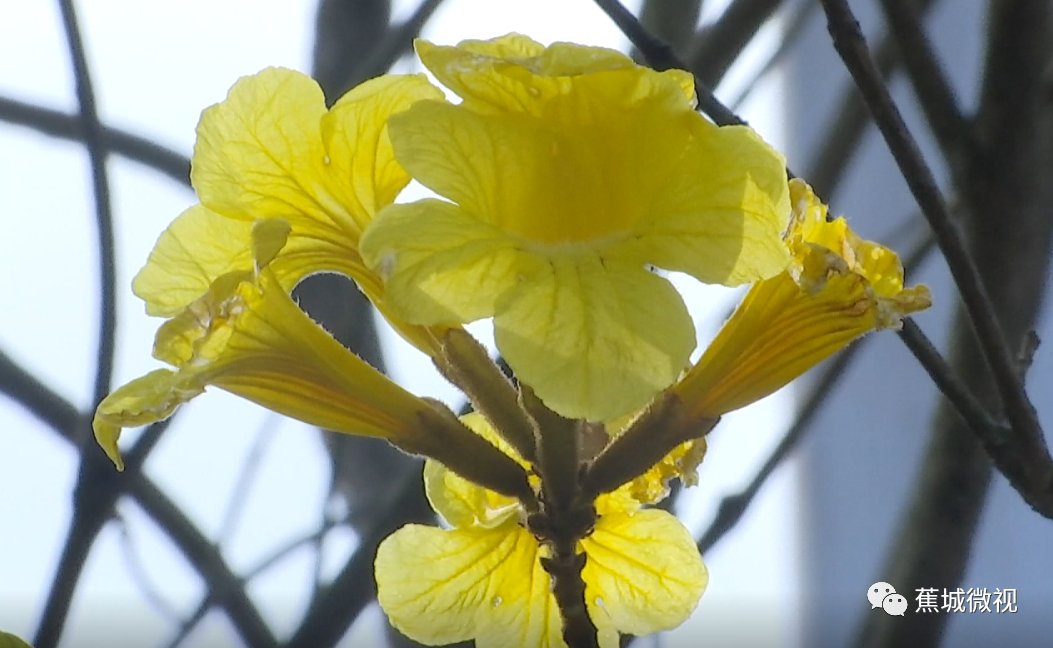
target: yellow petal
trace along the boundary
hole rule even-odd
[[[599,245],[648,235],[659,219],[710,216],[707,211],[728,211],[735,207],[750,182],[743,178],[713,198],[713,188],[698,172],[712,173],[726,163],[742,169],[714,145],[716,129],[690,109],[676,90],[672,97],[644,76],[622,85],[600,84],[547,103],[546,114],[533,119],[512,113],[478,114],[458,106],[435,102],[421,102],[391,120],[392,140],[401,163],[424,185],[463,207],[469,215],[502,229],[525,246],[531,243],[546,244],[544,250],[568,242],[589,242]],[[779,174],[783,208],[769,234],[778,248],[788,209],[781,159],[757,141],[754,159],[767,150]],[[725,234],[742,238],[744,216],[740,207]],[[707,149],[687,145],[700,127],[708,134]],[[731,265],[739,254],[738,245],[729,259],[716,259],[713,264]],[[669,192],[688,192],[686,198],[669,198]],[[710,274],[721,276],[728,272],[720,266]],[[709,166],[693,158],[703,154]],[[729,177],[721,174],[717,180],[727,183]]]
[[[346,251],[355,258],[359,236],[372,217],[408,183],[409,177],[396,161],[387,132],[387,118],[424,98],[440,98],[442,94],[421,76],[384,76],[359,85],[344,96],[327,112],[318,84],[303,74],[289,70],[273,68],[240,80],[231,90],[226,100],[204,111],[199,125],[191,178],[203,206],[227,218],[246,220],[280,218],[290,223],[294,239],[302,236]],[[318,271],[332,270],[321,266]]]
[[[843,275],[829,282],[826,290],[813,297],[801,290],[788,274],[783,274],[753,287],[696,364],[676,388],[693,415],[711,417],[737,409],[762,398],[783,386],[876,325],[874,314],[865,301],[865,284],[858,275]]]
[[[203,294],[217,277],[233,271],[251,269],[253,262],[251,244],[251,222],[223,218],[200,205],[195,205],[178,216],[160,236],[146,263],[133,280],[134,293],[145,301],[147,313],[152,315],[173,316]]]
[[[675,517],[661,510],[647,508],[632,515],[610,513],[600,518],[595,531],[581,542],[587,558],[582,574],[590,602],[602,610],[617,630],[623,633],[644,635],[678,626],[691,614],[708,582],[708,576],[691,535]]]
[[[0,648],[32,648],[29,644],[12,634],[0,631]]]
[[[439,462],[430,459],[425,462],[424,470],[425,492],[433,509],[454,528],[494,528],[510,521],[519,521],[522,509],[517,499],[494,492],[458,475]],[[473,412],[459,418],[466,426],[507,456],[515,460],[521,467],[529,468],[512,446],[501,437],[481,414]]]
[[[558,159],[549,152],[561,148],[555,134],[543,133],[527,124],[499,115],[481,116],[457,106],[436,102],[423,102],[391,120],[391,135],[399,160],[417,180],[440,195],[458,204],[473,218],[530,238],[542,238],[544,227],[536,225],[569,211],[570,206],[558,207],[556,195],[537,193],[540,187],[552,187],[561,177]]]
[[[147,262],[133,280],[134,293],[144,300],[148,314],[173,317],[207,292],[212,284],[224,274],[253,271],[261,262],[254,258],[254,249],[262,243],[253,237],[254,230],[270,239],[267,245],[281,249],[256,250],[271,258],[267,266],[288,293],[306,275],[324,271],[340,273],[353,278],[364,293],[374,302],[397,331],[421,350],[431,354],[438,348],[433,335],[423,328],[409,324],[386,309],[382,300],[383,288],[379,277],[365,266],[355,249],[346,247],[351,241],[339,237],[332,239],[318,238],[293,229],[287,221],[275,218],[253,222],[225,218],[197,204],[183,213],[162,233]],[[289,236],[283,247],[280,239]]]
[[[253,225],[251,234],[254,272],[258,272],[263,268],[269,266],[273,267],[273,262],[276,256],[286,247],[291,232],[291,228],[288,222],[282,219],[257,220]]]
[[[432,507],[451,527],[463,529],[475,528],[490,529],[501,526],[511,521],[518,521],[522,509],[517,499],[499,494],[476,484],[458,475],[440,463],[430,459],[425,462],[424,472],[425,492]]]
[[[253,222],[225,218],[198,204],[181,213],[160,236],[146,264],[133,280],[133,291],[146,302],[147,313],[171,317],[206,292],[213,281],[225,274],[236,271],[248,271],[254,269],[253,230],[256,223],[263,223],[264,232],[287,232],[287,239],[279,254],[273,250],[267,254],[274,255],[268,264],[282,285],[289,291],[305,276],[322,271],[337,272],[354,278],[366,293],[372,296],[381,293],[380,279],[365,267],[355,250],[346,246],[350,242],[339,238],[330,240],[308,236],[291,228],[288,221],[276,218]],[[272,245],[279,244],[282,237],[272,240]]]
[[[382,212],[363,237],[362,252],[368,263],[386,277],[384,301],[401,318],[422,324],[448,324],[471,321],[494,314],[495,301],[537,262],[517,250],[513,241],[491,226],[467,216],[460,207],[437,200],[429,199],[403,205],[393,205]]]
[[[256,281],[251,273],[233,273],[219,277],[206,294],[160,328],[155,344],[155,355],[179,368],[177,372],[158,370],[117,390],[99,405],[94,422],[97,438],[113,458],[120,429],[167,418],[178,405],[202,392],[206,385],[214,385],[263,405],[267,408],[317,426],[338,431],[401,440],[420,434],[418,415],[431,407],[424,401],[403,390],[338,343],[298,308],[275,278],[265,268]]]
[[[605,421],[639,408],[675,380],[685,365],[695,342],[692,322],[680,297],[669,282],[641,268],[596,256],[570,257],[552,259],[545,272],[534,275],[507,294],[498,307],[495,323],[496,344],[519,378],[531,387],[549,407],[567,417]]]
[[[782,237],[790,215],[790,201],[783,158],[746,127],[717,127],[700,119],[684,119],[683,147],[671,145],[651,146],[634,179],[634,189],[651,200],[649,206],[651,217],[640,220],[634,229],[634,236],[624,244],[624,255],[640,262],[687,273],[704,282],[736,285],[770,277],[784,270],[791,259]],[[663,125],[660,121],[641,133],[649,142],[661,142]]]
[[[841,218],[827,223],[824,209],[805,184],[796,180],[790,185],[794,195],[794,222],[789,238],[795,257],[791,268],[786,272],[754,285],[696,364],[675,388],[693,416],[714,417],[746,405],[775,391],[860,336],[877,329],[898,327],[903,316],[928,307],[932,301],[925,286],[903,289],[903,271],[896,254],[881,245],[860,240]]]
[[[378,600],[393,626],[411,639],[429,645],[442,645],[475,638],[478,648],[506,648],[510,646],[563,647],[560,614],[551,593],[550,579],[538,560],[540,548],[533,536],[516,524],[496,530],[445,530],[417,525],[406,525],[384,540],[378,548],[375,566]],[[616,646],[608,641],[603,648]]]
[[[642,475],[628,483],[629,492],[636,501],[645,504],[654,504],[669,495],[669,482],[675,478],[679,478],[688,486],[696,485],[698,480],[697,468],[704,457],[707,447],[705,438],[683,443],[675,448],[658,463]]]
[[[391,116],[424,99],[442,100],[442,92],[430,84],[423,75],[385,75],[360,84],[344,95],[322,119],[322,134],[326,147],[329,185],[340,202],[347,206],[360,232],[382,208],[392,203],[397,195],[409,182],[410,176],[396,160],[388,133],[387,122]]]
[[[510,34],[490,41],[464,40],[455,47],[440,46],[421,40],[416,41],[416,50],[423,64],[445,85],[465,99],[465,105],[480,111],[503,110],[537,112],[544,100],[570,91],[579,83],[590,83],[589,78],[612,72],[644,73],[673,84],[687,102],[694,102],[693,78],[687,72],[672,70],[660,73],[638,66],[624,54],[611,49],[583,46],[571,43],[556,43],[547,48],[524,36]]]
[[[110,394],[101,402],[94,416],[93,427],[96,440],[119,470],[123,470],[123,462],[117,445],[122,427],[136,427],[168,418],[180,405],[203,392],[204,386],[190,377],[165,369],[158,369],[127,383]]]
[[[324,181],[326,154],[321,135],[321,121],[326,112],[322,91],[310,77],[288,69],[268,68],[260,73],[240,79],[231,89],[225,101],[205,110],[198,126],[192,169],[192,182],[203,205],[225,216],[253,220],[272,217],[288,218],[295,212],[325,224],[335,217],[339,225],[353,231],[353,221],[326,191]]]
[[[545,46],[527,36],[515,32],[491,39],[485,40],[470,39],[462,41],[455,47],[437,45],[422,39],[415,40],[415,49],[423,64],[445,84],[445,80],[437,75],[442,72],[448,72],[457,67],[476,67],[481,64],[479,59],[470,55],[492,59],[521,60],[539,56],[545,51]]]

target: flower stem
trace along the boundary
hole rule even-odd
[[[591,496],[612,491],[645,472],[681,443],[695,439],[703,438],[719,422],[719,417],[695,419],[686,416],[680,398],[671,391],[659,396],[629,428],[611,442],[589,465],[582,478],[583,491]]]
[[[496,492],[518,498],[525,503],[534,498],[534,493],[529,483],[526,471],[510,457],[494,447],[491,443],[469,429],[439,401],[431,401],[432,407],[418,413],[419,426],[423,433],[417,437],[391,440],[394,445],[408,452],[429,457],[438,461],[461,476]]]
[[[466,394],[474,407],[490,421],[497,432],[527,461],[533,461],[535,457],[535,444],[533,426],[519,405],[518,394],[515,388],[490,357],[486,349],[473,337],[461,328],[449,329],[441,341],[441,354],[435,358],[435,363],[441,374]]]
[[[563,637],[569,648],[599,648],[597,629],[589,615],[585,601],[585,586],[581,573],[586,561],[586,555],[575,551],[576,542],[553,544],[553,557],[541,559],[542,564],[553,580],[553,594],[560,610],[563,622]]]
[[[527,519],[529,528],[551,551],[550,557],[543,557],[540,562],[552,579],[552,590],[562,617],[564,641],[572,648],[599,648],[597,630],[588,612],[585,593],[585,584],[581,573],[586,561],[586,555],[577,551],[579,541],[590,533],[595,525],[596,513],[592,497],[584,497],[580,482],[582,421],[565,418],[549,409],[537,398],[529,387],[521,386],[521,401],[523,409],[535,423],[536,462],[535,469],[541,478],[540,511]]]

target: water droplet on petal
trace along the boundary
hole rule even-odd
[[[494,596],[491,602],[493,607],[497,607],[501,605],[503,601],[502,597],[498,596]]]

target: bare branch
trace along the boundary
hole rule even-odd
[[[106,499],[98,495],[92,499],[96,502],[117,497],[120,489],[126,489],[130,495],[184,553],[191,565],[213,590],[226,593],[220,602],[241,637],[249,645],[266,647],[275,645],[275,640],[243,590],[241,581],[233,575],[213,545],[141,471],[141,460],[135,462],[127,461],[125,473],[116,473],[108,462],[101,456],[99,470],[96,475],[98,490],[107,493]],[[0,352],[0,390],[33,413],[53,431],[70,444],[77,446],[76,432],[84,419],[68,401],[39,382],[27,371]],[[96,521],[91,527],[92,533],[79,533],[71,537],[61,556],[58,572],[66,571],[61,562],[85,558],[98,530],[109,518],[108,514],[102,515],[88,510],[74,507],[74,516],[83,515]],[[71,526],[88,526],[75,521]],[[107,513],[111,508],[100,506]],[[38,635],[45,629],[42,623]]]
[[[660,70],[673,69],[690,70],[689,66],[677,56],[669,46],[649,33],[640,23],[635,16],[616,0],[594,0],[596,4],[605,12],[654,68]],[[695,83],[699,108],[719,125],[742,125],[746,122],[723,105],[715,96],[712,90],[702,79],[695,75]]]
[[[843,90],[835,103],[838,107],[832,111],[834,120],[825,131],[825,135],[814,148],[816,155],[807,168],[809,182],[820,194],[831,198],[849,166],[850,158],[857,149],[868,126],[871,122],[871,116],[854,85],[849,83]],[[889,36],[884,36],[874,48],[874,61],[883,78],[888,79],[900,62],[894,40]],[[913,0],[917,6],[917,13],[922,16],[926,14],[933,4],[932,0]]]
[[[112,376],[116,328],[116,277],[113,229],[108,178],[106,170],[106,150],[102,141],[101,129],[96,110],[91,78],[72,0],[60,0],[59,4],[75,80],[81,126],[90,164],[94,197],[99,257],[100,289],[99,327],[92,403],[98,403],[108,393]],[[94,443],[90,434],[85,434],[77,442],[81,459],[74,497],[75,503],[74,513],[57,571],[48,593],[35,642],[41,648],[50,648],[58,643],[67,617],[76,585],[96,536],[108,517],[113,502],[104,497],[90,503],[87,477],[95,472],[95,467],[101,458],[98,452],[92,453]]]
[[[0,350],[0,393],[5,394],[42,422],[55,430],[72,431],[81,425],[82,414],[59,394],[43,383]]]
[[[748,81],[743,84],[743,88],[739,95],[727,104],[736,112],[753,91],[765,77],[782,63],[793,46],[797,44],[812,13],[819,6],[808,0],[802,0],[796,7],[791,17],[787,20],[777,47],[756,70]]]
[[[762,27],[782,4],[784,0],[733,0],[714,23],[704,28],[695,38],[695,46],[686,57],[694,73],[710,87],[716,87],[727,71]]]
[[[845,0],[822,0],[835,46],[855,80],[907,183],[932,228],[960,292],[983,353],[991,369],[997,390],[1003,401],[1006,415],[1013,427],[1014,443],[1033,452],[1023,465],[1017,465],[1006,475],[1025,499],[1044,516],[1053,518],[1053,484],[1049,481],[1053,466],[1037,416],[1017,375],[1016,367],[986,288],[974,260],[967,250],[956,226],[952,220],[931,172],[925,163],[867,50],[860,28]]]
[[[961,149],[968,133],[968,127],[949,82],[922,28],[921,17],[916,5],[916,0],[882,0],[882,5],[892,34],[900,51],[900,56],[928,122],[930,128],[948,163],[953,171],[960,161]]]
[[[108,151],[139,163],[160,173],[189,188],[190,161],[185,156],[144,138],[122,130],[101,125],[102,141]],[[0,96],[0,120],[27,127],[50,136],[80,142],[84,142],[84,133],[79,117],[58,111]]]
[[[286,644],[286,648],[310,648],[333,645],[342,637],[356,617],[374,598],[373,562],[376,546],[388,535],[401,525],[411,522],[434,523],[434,514],[421,495],[423,487],[419,472],[388,486],[398,494],[390,506],[373,517],[368,525],[364,524],[358,529],[359,548],[331,583],[325,587],[310,607],[299,625]]]
[[[60,0],[60,7],[75,79],[76,91],[79,104],[79,117],[85,145],[89,156],[95,203],[95,214],[100,260],[100,326],[96,361],[97,367],[92,402],[100,402],[109,391],[112,374],[116,328],[116,278],[114,241],[109,182],[106,167],[107,151],[103,142],[101,125],[98,118],[91,78],[72,0]]]

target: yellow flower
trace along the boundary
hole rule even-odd
[[[301,420],[330,429],[397,440],[405,447],[421,441],[421,416],[434,416],[432,405],[399,388],[335,341],[293,303],[288,293],[301,278],[315,272],[340,272],[352,277],[375,303],[382,289],[379,278],[365,266],[357,250],[361,232],[380,208],[390,203],[410,179],[395,160],[387,134],[387,118],[421,99],[442,95],[421,76],[386,76],[359,85],[327,111],[321,90],[312,79],[294,71],[272,68],[237,82],[225,101],[203,112],[194,153],[192,179],[201,202],[181,214],[161,236],[133,286],[151,314],[169,317],[157,334],[153,355],[176,368],[156,370],[116,390],[99,405],[93,424],[96,437],[113,461],[121,467],[117,443],[122,427],[142,425],[164,418],[212,384]],[[438,352],[433,331],[391,318],[396,328],[426,352]]]
[[[394,627],[420,643],[438,645],[474,639],[478,648],[516,646],[563,647],[561,617],[551,590],[551,578],[539,562],[547,551],[524,526],[524,512],[516,500],[487,491],[429,460],[425,470],[426,491],[431,504],[452,528],[443,529],[418,525],[403,526],[379,546],[375,566],[379,601]],[[598,629],[601,647],[616,648],[619,632],[643,635],[677,626],[690,615],[707,583],[707,573],[690,534],[672,515],[658,509],[642,509],[624,488],[596,500],[599,518],[592,533],[579,542],[587,560],[582,571],[589,614]],[[464,423],[515,458],[514,450],[499,440],[481,416],[469,414]]]
[[[122,464],[117,445],[121,428],[146,424],[169,417],[178,406],[203,392],[206,385],[215,385],[281,413],[327,429],[386,438],[406,438],[420,434],[420,416],[431,409],[429,404],[395,385],[332,338],[293,302],[264,258],[256,258],[260,271],[233,271],[215,279],[206,292],[158,329],[153,355],[177,368],[155,370],[117,389],[99,404],[93,423],[96,439],[119,468]],[[257,241],[280,236],[266,220],[255,228]]]
[[[794,212],[786,241],[793,254],[793,261],[786,272],[754,285],[695,366],[674,388],[693,419],[713,418],[767,396],[862,335],[878,329],[898,329],[904,316],[931,306],[930,290],[923,285],[905,289],[901,262],[893,251],[873,242],[862,240],[849,228],[843,216],[828,222],[826,206],[820,202],[806,183],[795,179],[789,183]]]
[[[790,211],[783,159],[746,127],[717,128],[694,111],[692,76],[681,71],[658,72],[635,65],[628,57],[610,50],[558,43],[546,48],[523,36],[511,35],[491,41],[468,41],[452,48],[417,42],[419,57],[436,77],[464,99],[459,105],[425,99],[391,120],[389,130],[397,159],[414,178],[447,200],[429,199],[386,207],[367,228],[360,247],[367,263],[385,277],[384,304],[401,319],[423,325],[449,325],[493,316],[497,346],[521,380],[530,385],[547,405],[567,417],[605,421],[640,408],[681,374],[695,343],[694,327],[679,294],[649,266],[685,272],[703,281],[734,285],[774,276],[790,261],[781,237]]]
[[[379,278],[364,265],[358,249],[361,232],[380,209],[391,203],[410,178],[395,160],[387,133],[387,118],[419,100],[441,98],[441,93],[421,76],[383,76],[354,88],[327,110],[321,88],[307,76],[291,70],[271,68],[237,81],[225,101],[203,111],[192,161],[192,181],[200,202],[182,213],[160,237],[147,262],[132,284],[152,315],[173,317],[206,292],[215,279],[229,272],[252,269],[251,235],[255,221],[282,220],[290,226],[287,243],[269,265],[282,286],[289,290],[303,277],[320,271],[349,275],[376,304],[382,288]],[[396,329],[419,348],[434,354],[436,346],[429,332],[389,316]]]

